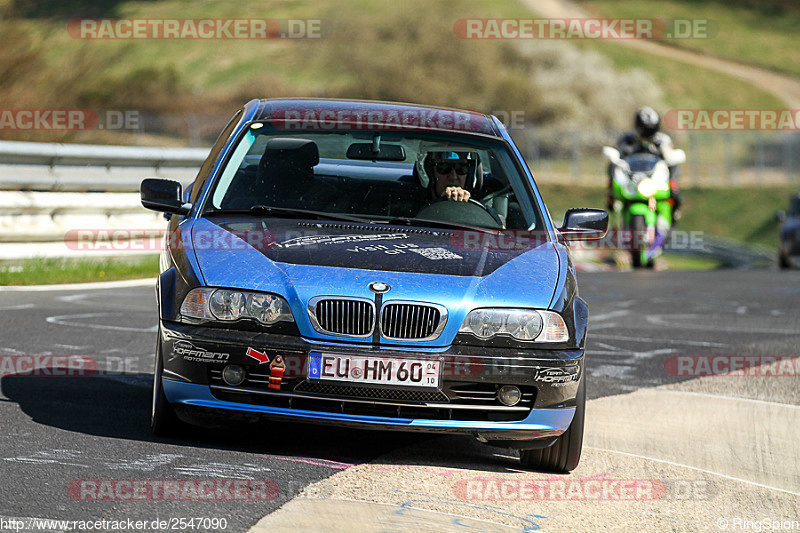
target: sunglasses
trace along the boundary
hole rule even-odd
[[[469,167],[469,163],[436,163],[435,168],[436,172],[440,174],[448,174],[454,169],[457,175],[464,175],[468,173]]]

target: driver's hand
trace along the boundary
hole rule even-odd
[[[465,202],[469,200],[471,195],[470,192],[460,187],[447,187],[444,191],[443,196],[449,200],[454,201],[458,201]]]

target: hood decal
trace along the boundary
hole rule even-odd
[[[454,237],[455,232],[447,230],[421,230],[417,228],[386,227],[367,224],[308,223],[295,220],[271,218],[262,219],[245,216],[225,216],[212,219],[220,228],[247,243],[273,262],[293,264],[365,269],[369,270],[484,277],[530,249],[499,250],[495,249],[471,249],[463,245],[463,238]],[[552,253],[551,247],[543,247],[542,252]],[[195,237],[195,246],[201,241]],[[214,239],[204,239],[210,243]]]
[[[200,245],[204,243],[227,242],[231,239],[243,243],[252,251],[257,251],[272,262],[294,265],[324,266],[391,272],[401,272],[458,276],[484,277],[522,255],[541,254],[548,256],[554,253],[551,244],[547,242],[507,249],[490,246],[479,247],[464,245],[474,241],[464,237],[465,231],[396,227],[365,223],[312,222],[275,218],[259,218],[237,215],[215,217],[206,221],[213,223],[216,232],[226,234],[228,238],[220,238],[217,234],[210,237],[195,229],[193,242],[198,254],[214,253],[214,245],[207,253]],[[482,238],[497,239],[493,234],[475,233]],[[544,256],[533,262],[548,261]],[[225,249],[226,259],[230,260],[229,250]]]

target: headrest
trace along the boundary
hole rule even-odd
[[[314,141],[308,139],[296,138],[273,138],[267,141],[265,151],[261,159],[261,166],[278,163],[294,166],[300,168],[310,168],[316,166],[319,162],[319,152],[318,147]]]

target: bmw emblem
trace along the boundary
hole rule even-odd
[[[380,294],[388,292],[390,288],[386,283],[380,282],[373,282],[369,284],[369,289],[375,293]]]

